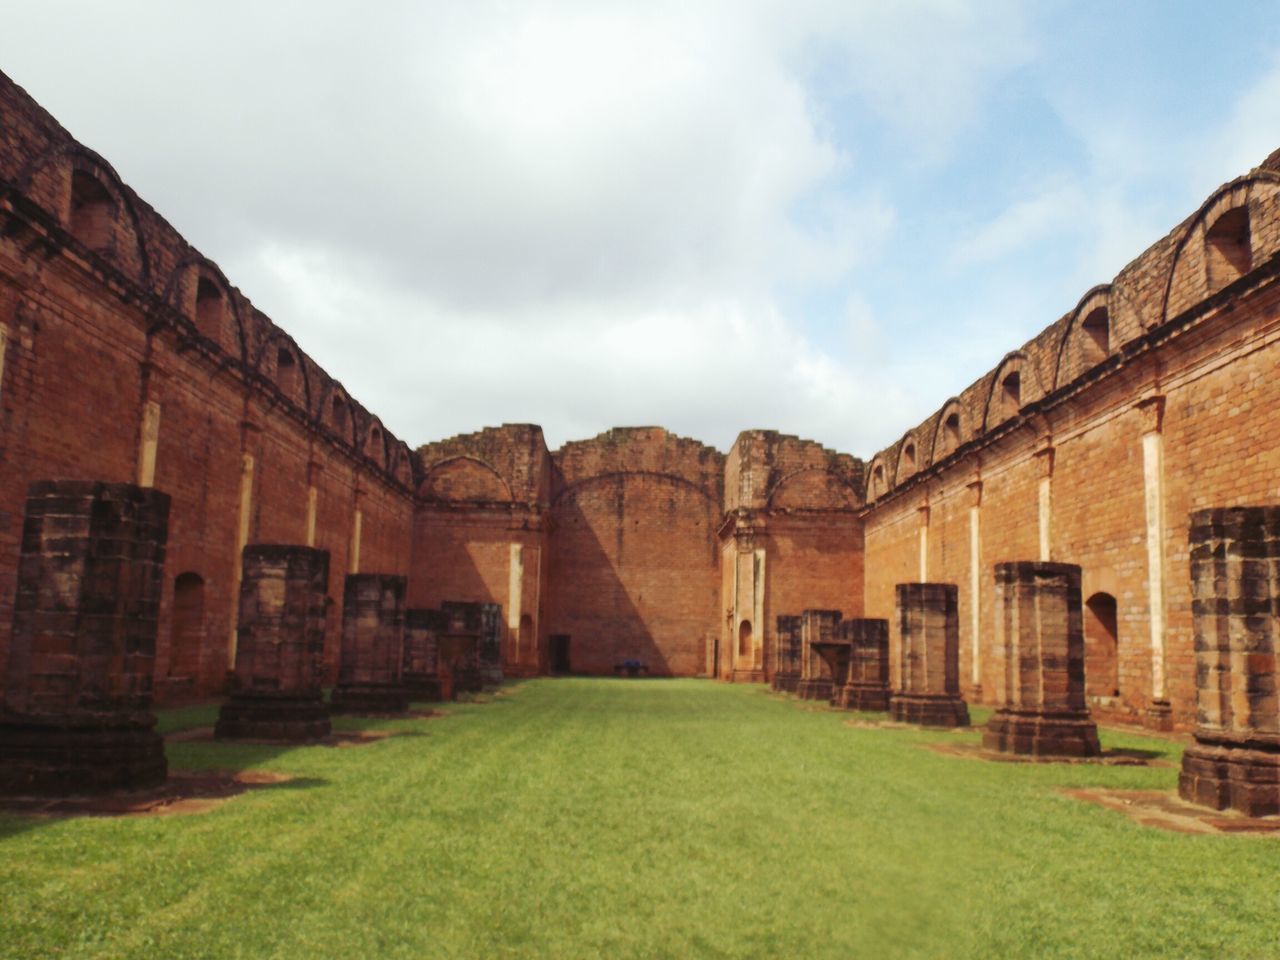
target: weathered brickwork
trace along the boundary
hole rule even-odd
[[[230,699],[221,707],[214,733],[221,738],[257,738],[299,741],[321,739],[331,732],[329,709],[324,700],[325,652],[324,648],[329,558],[325,551],[289,545],[253,544],[244,549],[234,673]]]
[[[958,583],[962,692],[990,702],[995,610],[989,576],[994,563],[1025,558],[1070,562],[1082,567],[1087,697],[1094,713],[1187,729],[1194,720],[1195,672],[1187,543],[1188,517],[1194,510],[1276,499],[1280,455],[1269,439],[1280,417],[1280,381],[1276,379],[1280,259],[1280,166],[1274,154],[1263,166],[1217,191],[1196,213],[1128,266],[1110,283],[1088,292],[1078,306],[889,448],[872,457],[867,469],[868,508],[865,513],[866,613],[885,616],[892,608],[893,583],[926,577]]]
[[[329,595],[335,603],[326,634],[327,681],[336,677],[343,576],[361,566],[409,571],[414,484],[412,455],[205,259],[123,183],[104,160],[75,141],[5,76],[0,77],[0,334],[5,344],[0,406],[0,663],[9,648],[22,502],[28,483],[47,476],[141,483],[171,495],[171,548],[166,556],[157,641],[156,694],[172,699],[206,696],[226,690],[238,604],[241,548],[251,542],[303,543],[331,553]]]
[[[1280,815],[1280,703],[1277,686],[1277,643],[1280,624],[1280,507],[1237,507],[1196,512],[1191,519],[1190,535],[1198,710],[1194,745],[1184,752],[1178,790],[1184,798],[1219,809],[1231,807],[1251,816]]]
[[[969,722],[967,706],[959,691],[957,589],[954,584],[915,582],[896,585],[895,592],[894,638],[896,642],[896,678],[889,702],[891,716],[897,721],[938,726],[967,726]]]
[[[408,449],[117,176],[107,162],[77,142],[8,78],[0,75],[0,458],[0,666],[10,648],[24,500],[29,483],[50,476],[133,483],[171,496],[170,529],[158,618],[154,690],[168,701],[225,694],[233,662],[244,545],[294,543],[329,553],[323,679],[338,679],[346,576],[370,569],[408,578],[407,606],[428,611],[448,602],[497,605],[486,653],[492,680],[496,637],[503,676],[566,672],[611,673],[618,662],[642,661],[653,675],[704,675],[752,682],[779,678],[786,617],[804,609],[839,609],[852,619],[892,617],[897,583],[955,583],[958,696],[994,702],[996,607],[991,572],[996,563],[1034,558],[1081,566],[1086,701],[1095,715],[1190,728],[1196,697],[1188,517],[1197,510],[1280,500],[1280,455],[1272,442],[1280,415],[1280,154],[1214,193],[1194,214],[989,372],[867,462],[774,431],[746,430],[726,453],[653,427],[619,429],[550,451],[538,426],[512,423]],[[890,631],[891,685],[901,684],[898,632]],[[458,666],[479,672],[477,651]]]
[[[1098,755],[1101,751],[1096,728],[1085,705],[1083,616],[1080,567],[1070,564],[1022,561],[996,564],[994,575],[995,597],[998,612],[993,695],[999,707],[983,729],[983,744],[989,748],[1010,753],[1083,757]]]
[[[777,667],[770,682],[774,689],[785,692],[794,692],[800,680],[802,617],[793,615],[779,615],[776,621],[776,631]]]
[[[168,766],[151,710],[159,600],[170,504],[167,495],[131,485],[73,481],[47,481],[33,484],[26,505],[11,646],[0,718],[0,793],[57,793],[151,786],[163,780]]]
[[[819,648],[838,642],[838,633],[841,616],[840,610],[805,610],[801,617],[801,671],[796,693],[801,699],[830,700],[833,696],[836,677],[833,660],[823,656]]]
[[[330,698],[333,712],[403,712],[409,708],[409,694],[402,682],[406,578],[394,575],[371,573],[348,575],[345,582],[340,667],[338,681]]]
[[[889,710],[889,622],[883,619],[854,618],[845,620],[840,624],[839,635],[850,647],[847,671],[842,686],[836,691],[835,704],[839,707],[852,710],[881,712]]]
[[[443,611],[410,608],[405,615],[404,651],[402,665],[402,682],[408,691],[411,699],[435,701],[449,699],[452,691],[446,688],[441,672],[440,641],[448,626],[449,618]]]

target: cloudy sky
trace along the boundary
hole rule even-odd
[[[1192,211],[1210,191],[1280,147],[1280,23],[1273,2],[916,0],[425,2],[44,0],[10,5],[0,37],[0,67],[96,151],[390,428],[412,445],[502,422],[540,422],[553,446],[618,425],[658,424],[726,449],[740,429],[769,426],[865,456],[891,441],[1065,311]]]

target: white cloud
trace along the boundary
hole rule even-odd
[[[927,0],[901,4],[822,2],[651,3],[579,2],[303,3],[92,3],[51,0],[16,13],[0,42],[6,68],[87,143],[104,153],[133,185],[392,429],[412,443],[505,420],[541,421],[556,443],[625,422],[658,422],[725,447],[739,429],[768,425],[857,450],[907,401],[879,370],[842,367],[800,317],[782,314],[778,303],[847,288],[857,268],[874,262],[895,229],[895,200],[861,172],[842,115],[868,109],[922,156],[935,157],[974,116],[990,83],[1029,54],[1025,28],[1014,4]]]

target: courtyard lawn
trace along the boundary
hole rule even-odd
[[[293,774],[295,781],[240,796],[203,815],[39,821],[0,813],[0,956],[129,958],[636,957],[1280,957],[1280,838],[1182,835],[1138,826],[1123,815],[1061,796],[1064,785],[1171,790],[1176,779],[1177,744],[1104,731],[1104,743],[1159,750],[1176,766],[1161,768],[995,764],[937,754],[918,745],[978,735],[851,728],[847,715],[784,699],[761,688],[700,681],[562,679],[513,684],[487,702],[451,705],[443,719],[340,722],[405,730],[411,734],[349,749],[170,743],[173,768],[258,768]],[[210,722],[213,709],[167,713],[166,730]]]

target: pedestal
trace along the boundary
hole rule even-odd
[[[169,509],[168,495],[131,485],[85,481],[48,481],[32,484],[26,504],[9,661],[0,708],[0,793],[63,794],[152,787],[164,781],[167,769],[162,738],[155,731],[151,706],[157,626]]]
[[[985,748],[1010,753],[1046,756],[1089,757],[1101,754],[1096,726],[1089,717],[1085,696],[1083,617],[1080,567],[1070,564],[1026,561],[996,564],[995,571],[996,635],[994,673],[998,707],[982,734]]]
[[[899,722],[945,727],[968,726],[969,722],[967,706],[959,693],[957,588],[954,584],[932,583],[908,583],[895,586],[895,617],[899,633],[898,657],[901,688],[890,693],[890,717]]]

